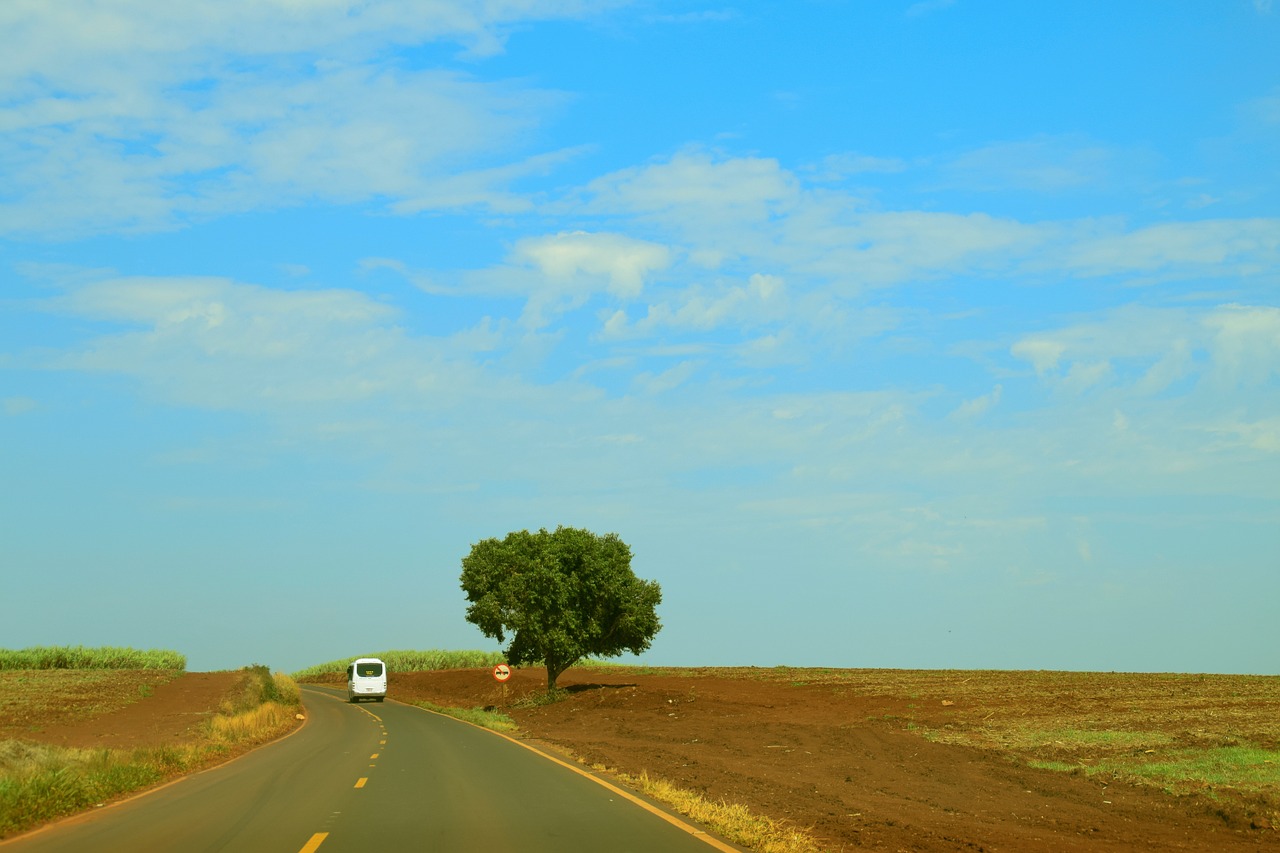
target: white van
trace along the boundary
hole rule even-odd
[[[347,685],[348,701],[354,703],[366,698],[370,698],[382,703],[387,693],[387,668],[382,660],[375,658],[358,658],[347,667]]]

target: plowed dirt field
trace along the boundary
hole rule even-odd
[[[643,770],[715,800],[737,802],[808,829],[827,850],[944,851],[1280,851],[1280,835],[1271,827],[1280,814],[1280,791],[1245,795],[1223,786],[1170,794],[1158,786],[1130,784],[1105,773],[1090,775],[1084,769],[1118,750],[1152,760],[1186,747],[1212,749],[1223,743],[1251,743],[1275,751],[1280,727],[1280,679],[1231,676],[976,672],[912,672],[748,668],[665,670],[652,674],[571,669],[558,680],[568,698],[545,706],[529,701],[546,688],[543,670],[517,670],[504,692],[484,670],[392,675],[391,696],[450,706],[494,706],[512,716],[526,736],[569,752],[581,761],[639,775]],[[1072,732],[1119,730],[1136,734],[1115,739],[1073,738]],[[1030,768],[1033,758],[1078,765],[1076,772]]]

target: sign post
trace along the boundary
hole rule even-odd
[[[502,699],[504,706],[507,699],[507,686],[506,682],[510,679],[512,672],[510,666],[505,663],[501,663],[494,666],[492,672],[494,679],[501,684]]]

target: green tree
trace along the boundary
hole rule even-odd
[[[615,534],[596,535],[586,530],[560,526],[553,533],[541,528],[536,534],[525,530],[510,533],[502,540],[491,538],[475,543],[462,562],[461,585],[470,603],[465,618],[501,644],[509,633],[513,637],[505,652],[510,664],[545,663],[549,690],[554,690],[560,673],[584,657],[612,657],[628,650],[637,655],[647,649],[661,626],[655,610],[662,597],[658,583],[637,578],[630,567],[631,549]]]

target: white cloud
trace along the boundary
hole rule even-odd
[[[696,24],[710,22],[718,23],[735,20],[741,14],[737,11],[732,9],[721,9],[719,10],[708,10],[669,14],[655,14],[646,16],[646,20],[656,23],[667,24]]]
[[[594,208],[603,212],[664,218],[692,228],[691,216],[710,216],[717,220],[756,221],[766,220],[771,212],[797,199],[800,187],[794,177],[775,160],[766,158],[717,159],[705,151],[689,150],[678,153],[666,162],[621,170],[590,182],[586,188]]]
[[[584,191],[589,211],[647,229],[661,228],[682,246],[687,258],[706,268],[739,271],[744,263],[790,279],[817,276],[835,284],[844,296],[927,277],[999,271],[1051,277],[1121,275],[1146,277],[1129,282],[1206,275],[1228,277],[1261,275],[1280,267],[1280,220],[1260,218],[1169,222],[1128,230],[1117,221],[1026,222],[982,213],[877,209],[852,193],[816,189],[772,158],[723,158],[706,151],[685,150],[667,160],[615,172],[588,183]],[[981,158],[1005,170],[1002,180],[1037,190],[1109,182],[1104,166],[1116,159],[1102,150],[1076,145],[1064,166],[1052,149],[1061,141],[1017,144],[1037,155],[987,148]]]
[[[58,234],[166,227],[218,213],[284,206],[318,198],[336,203],[379,198],[421,208],[480,204],[506,211],[521,206],[505,186],[519,174],[546,168],[545,159],[512,156],[513,143],[562,97],[524,84],[482,83],[460,74],[389,65],[381,53],[387,42],[412,44],[439,38],[463,39],[480,53],[498,49],[504,27],[522,20],[580,15],[601,7],[583,3],[387,3],[189,2],[159,8],[147,2],[49,4],[17,1],[0,5],[0,30],[11,35],[0,68],[0,158],[11,166],[0,177],[0,232]]]
[[[808,270],[844,280],[841,287],[856,290],[869,286],[886,286],[943,274],[960,274],[991,265],[1000,266],[1038,245],[1046,237],[1043,228],[983,214],[959,214],[918,211],[895,211],[853,214],[843,210],[843,216],[823,219],[823,205],[814,204],[785,223],[795,243],[778,253]]]
[[[1239,444],[1268,453],[1280,454],[1280,416],[1256,421],[1238,421],[1226,423],[1219,422],[1208,426],[1208,431],[1221,436],[1231,436]]]
[[[612,317],[605,331],[612,336],[658,335],[663,329],[710,330],[726,325],[739,329],[755,327],[763,323],[787,320],[789,304],[784,281],[779,277],[755,273],[743,284],[724,284],[715,287],[693,286],[685,290],[676,299],[649,304],[647,315],[631,326],[624,325],[625,318]]]
[[[843,180],[854,175],[873,173],[886,174],[904,172],[908,167],[907,162],[899,158],[879,157],[848,152],[824,157],[820,163],[806,170],[811,173],[814,180],[823,181],[834,181]]]
[[[634,298],[642,293],[646,277],[671,265],[671,252],[665,246],[616,234],[577,231],[525,239],[516,244],[512,261],[533,266],[557,288],[575,289],[585,284],[590,289],[598,289],[592,282],[602,280],[607,291],[621,298]]]
[[[125,324],[126,330],[100,337],[59,357],[51,366],[93,372],[114,372],[136,377],[166,397],[201,407],[269,411],[300,405],[341,404],[408,388],[428,393],[441,387],[438,380],[446,374],[438,367],[449,349],[441,343],[411,342],[392,324],[398,313],[355,292],[335,290],[283,292],[222,279],[122,278],[105,280],[75,290],[47,305],[60,312]],[[410,382],[408,362],[420,365]]]
[[[1247,114],[1256,121],[1264,125],[1280,125],[1280,89],[1273,94],[1256,99],[1246,104],[1245,109]]]
[[[0,208],[0,229],[19,232],[165,227],[185,217],[291,205],[310,198],[347,202],[377,197],[422,199],[429,195],[435,203],[511,205],[500,185],[513,170],[454,174],[440,180],[444,163],[471,162],[507,147],[505,138],[529,126],[554,98],[544,93],[509,91],[443,74],[338,69],[309,80],[227,79],[199,98],[149,92],[139,103],[120,104],[115,97],[86,101],[75,118],[59,121],[16,115],[28,109],[21,105],[0,111],[0,117],[27,125],[2,137],[0,158],[23,165],[3,179],[10,200]]]
[[[1213,352],[1215,368],[1222,380],[1232,384],[1243,382],[1253,384],[1265,382],[1273,375],[1280,375],[1280,308],[1268,306],[1248,306],[1231,304],[1220,307],[1204,318],[1204,325],[1213,333]]]
[[[1010,347],[1010,355],[1032,365],[1041,379],[1060,379],[1060,367],[1071,378],[1070,385],[1078,390],[1095,384],[1119,365],[1124,365],[1126,376],[1133,373],[1132,386],[1143,395],[1159,393],[1176,381],[1191,374],[1195,368],[1195,353],[1206,350],[1209,340],[1201,320],[1189,309],[1161,309],[1130,305],[1106,311],[1087,321],[1050,331],[1040,332],[1021,338]],[[1216,312],[1204,312],[1199,316],[1207,317]]]
[[[1274,271],[1280,264],[1280,219],[1250,219],[1246,220],[1213,220],[1159,224],[1120,234],[1081,235],[1064,250],[1063,264],[1085,275],[1106,275],[1120,273],[1203,273],[1207,271],[1219,275],[1247,276]]]
[[[1149,368],[1138,383],[1137,388],[1142,394],[1157,394],[1189,374],[1194,366],[1192,346],[1186,338],[1179,338],[1170,342],[1170,349]]]
[[[1015,357],[1030,362],[1038,374],[1043,375],[1056,369],[1066,351],[1066,344],[1042,337],[1033,337],[1018,341],[1011,348],[1011,354]]]
[[[1039,247],[1054,230],[982,214],[870,210],[862,200],[846,193],[813,190],[775,160],[760,158],[718,158],[705,151],[682,151],[666,161],[612,173],[589,183],[585,191],[591,211],[665,229],[700,266],[723,270],[745,264],[777,274],[793,272],[835,280],[846,295],[866,288],[892,285],[921,276],[961,272],[1003,262]]]
[[[33,411],[38,408],[38,404],[34,399],[27,397],[7,397],[0,400],[0,408],[6,416],[17,416]]]
[[[1039,192],[1058,192],[1111,185],[1117,153],[1105,147],[1074,137],[1055,137],[1041,136],[1029,140],[995,143],[960,155],[942,167],[947,186],[984,191],[1025,190]]]
[[[1072,364],[1062,382],[1063,387],[1074,393],[1081,393],[1105,381],[1112,373],[1112,367],[1109,361],[1091,362],[1076,362]]]
[[[952,416],[964,419],[975,418],[983,414],[999,403],[1003,393],[1003,385],[997,384],[990,393],[965,401],[953,412]]]
[[[110,72],[123,70],[124,75],[160,74],[171,68],[186,73],[207,68],[212,54],[240,54],[250,61],[285,54],[317,53],[336,62],[375,52],[386,43],[413,44],[441,39],[462,41],[474,55],[500,51],[507,28],[529,21],[588,16],[621,5],[617,0],[528,0],[492,3],[479,0],[390,0],[374,4],[350,0],[198,0],[159,6],[148,0],[121,0],[105,5],[88,0],[69,0],[53,5],[37,0],[12,0],[0,5],[0,28],[13,37],[0,62],[0,80],[15,88],[31,73],[65,91],[81,86],[108,84],[117,79]]]
[[[645,372],[638,374],[635,379],[635,385],[643,392],[651,395],[660,394],[674,389],[688,382],[698,369],[700,364],[692,361],[683,361],[664,371],[656,374]]]

